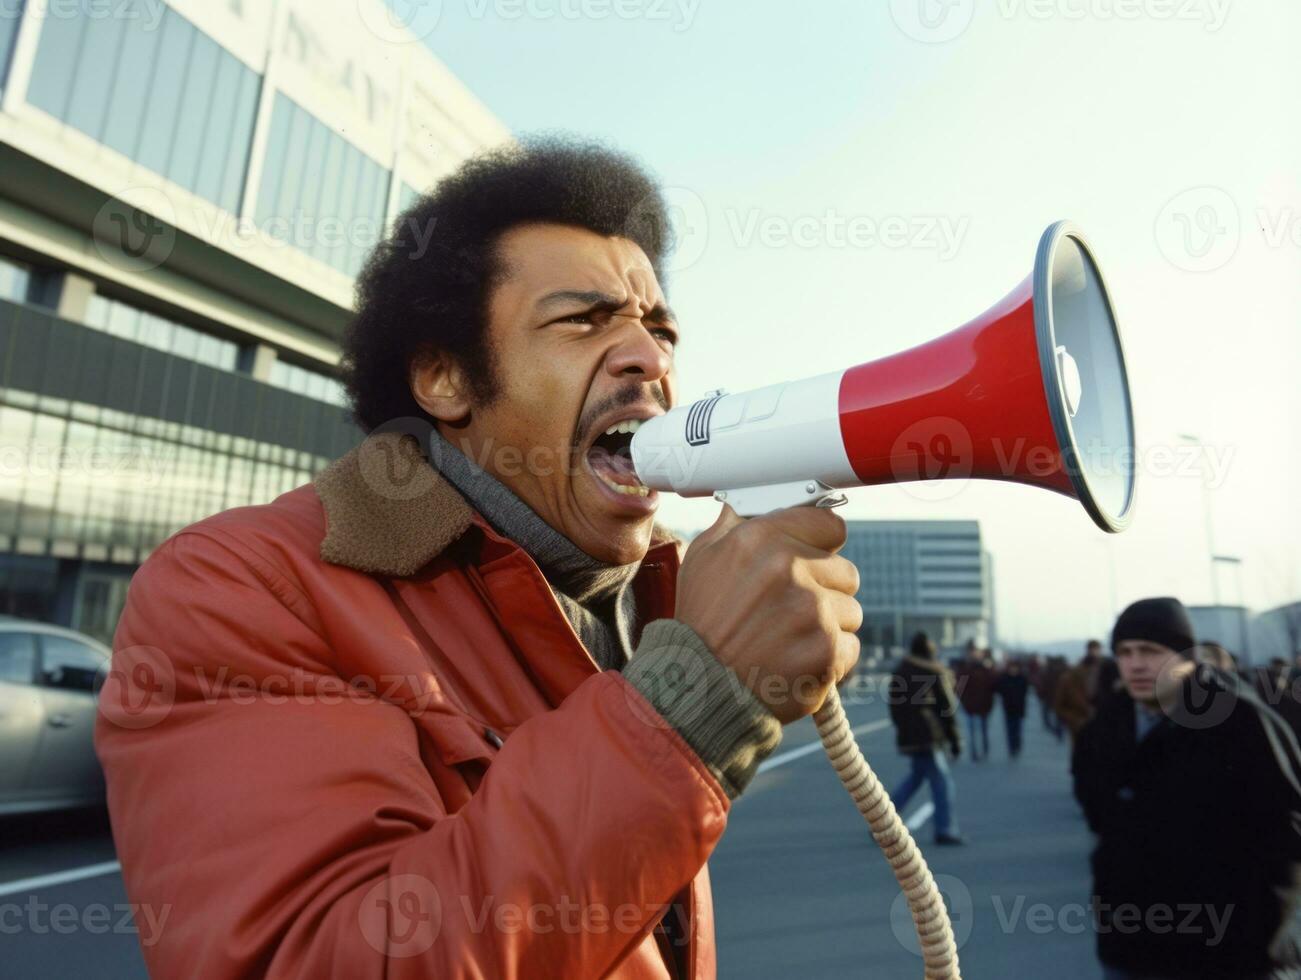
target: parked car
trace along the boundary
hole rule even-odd
[[[109,671],[110,650],[105,645],[74,631],[45,623],[0,616],[0,815],[99,804],[104,798],[104,779],[92,744],[97,707],[96,695]]]

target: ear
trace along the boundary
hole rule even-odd
[[[434,351],[419,355],[412,363],[409,380],[412,396],[421,408],[440,421],[450,423],[457,423],[465,420],[470,412],[470,402],[467,394],[469,389],[462,371],[452,358],[441,352]]]

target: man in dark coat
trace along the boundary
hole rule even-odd
[[[953,810],[955,787],[944,756],[945,747],[956,760],[961,751],[960,734],[955,719],[957,705],[951,672],[937,659],[935,646],[926,634],[919,632],[912,639],[909,654],[901,660],[892,675],[888,691],[891,717],[896,727],[898,749],[910,760],[910,773],[891,795],[897,809],[902,810],[924,781],[929,783],[935,808],[935,841],[939,844],[962,844]]]
[[[956,666],[956,691],[963,711],[967,718],[970,738],[970,752],[973,761],[979,761],[989,755],[988,718],[994,707],[996,675],[988,660],[987,652],[979,649],[973,641],[967,644],[966,657]]]
[[[1002,703],[1009,753],[1012,758],[1018,757],[1022,747],[1022,729],[1026,710],[1029,682],[1019,659],[1010,659],[996,683],[996,692]]]
[[[1100,704],[1097,716],[1079,733],[1073,756],[1074,790],[1099,841],[1092,857],[1094,907],[1098,953],[1108,980],[1261,980],[1294,976],[1301,959],[1291,926],[1301,873],[1301,751],[1289,728],[1238,678],[1192,660],[1195,637],[1185,609],[1176,599],[1145,599],[1124,610],[1111,638],[1124,688]]]
[[[1069,732],[1073,741],[1092,717],[1096,708],[1096,699],[1098,674],[1104,660],[1102,646],[1098,640],[1090,640],[1087,645],[1083,659],[1064,674],[1054,694],[1053,709]]]

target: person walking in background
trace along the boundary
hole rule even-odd
[[[1029,682],[1020,660],[1013,658],[1008,663],[996,682],[996,692],[1002,704],[1009,755],[1014,759],[1019,756],[1022,746],[1022,731],[1026,710]]]
[[[1050,655],[1045,657],[1039,671],[1032,678],[1032,684],[1040,705],[1041,721],[1044,727],[1060,741],[1063,739],[1063,727],[1053,707],[1057,689],[1066,670],[1065,659],[1058,655]]]
[[[1098,953],[1106,980],[1280,980],[1297,976],[1301,955],[1290,925],[1301,891],[1301,751],[1282,720],[1239,677],[1193,661],[1194,633],[1185,609],[1175,598],[1138,601],[1121,613],[1111,638],[1123,689],[1101,702],[1097,716],[1080,731],[1071,760],[1075,794],[1098,841],[1091,859]]]
[[[952,674],[937,658],[936,649],[926,633],[920,631],[912,638],[909,654],[901,659],[890,679],[889,700],[891,719],[895,726],[898,750],[910,761],[910,772],[890,795],[895,806],[900,812],[924,782],[929,784],[935,809],[935,843],[945,845],[958,845],[966,843],[959,834],[954,810],[955,786],[944,756],[946,748],[956,761],[961,752],[961,738],[955,718],[957,708]]]
[[[1089,640],[1083,659],[1064,674],[1055,694],[1053,705],[1054,710],[1074,740],[1087,722],[1093,717],[1098,673],[1103,658],[1102,645],[1098,640]]]
[[[994,707],[994,689],[997,678],[984,653],[971,640],[967,646],[965,657],[956,668],[956,688],[959,700],[967,721],[972,761],[980,761],[989,754],[988,717]]]

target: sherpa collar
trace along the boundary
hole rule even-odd
[[[475,523],[485,523],[451,484],[429,464],[417,439],[409,433],[389,432],[374,434],[326,468],[312,482],[325,511],[327,529],[319,551],[324,561],[374,575],[401,577],[413,575],[441,553]],[[651,547],[676,540],[672,534],[656,524],[652,532]]]

